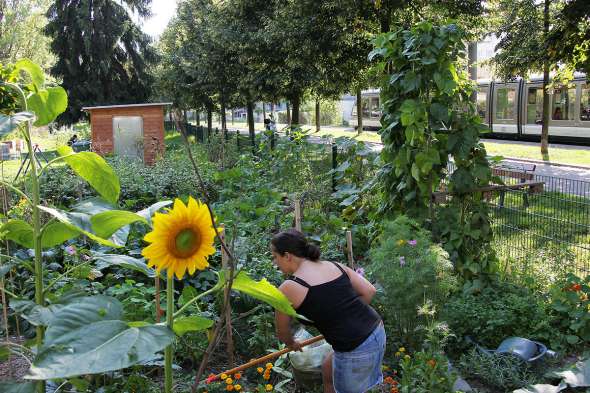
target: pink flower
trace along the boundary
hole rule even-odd
[[[399,259],[400,267],[403,267],[406,263],[405,258],[404,256],[400,256]]]
[[[65,250],[67,254],[72,255],[76,254],[76,248],[74,246],[70,245],[65,247]]]
[[[409,240],[408,243],[411,246],[416,246],[417,242],[417,240]]]
[[[360,267],[356,269],[355,268],[355,272],[360,275],[364,277],[365,276],[365,272],[364,268]]]

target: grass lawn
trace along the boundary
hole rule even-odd
[[[543,160],[540,150],[540,144],[495,142],[487,140],[484,143],[488,154],[493,155],[499,155],[507,157],[512,157],[528,159]],[[549,151],[549,161],[559,163],[590,166],[590,149],[577,148],[576,146],[566,146],[552,147],[550,144]]]

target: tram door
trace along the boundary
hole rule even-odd
[[[532,135],[540,135],[542,127],[543,99],[543,93],[542,84],[527,84],[525,93],[524,102],[525,102],[524,109],[525,113],[523,115],[524,122],[523,127],[523,134]]]
[[[489,126],[489,112],[488,108],[489,104],[488,98],[489,90],[489,86],[478,86],[476,101],[476,106],[477,112],[483,123]]]
[[[492,124],[494,133],[512,134],[517,135],[517,83],[512,83],[502,84],[500,83],[495,85],[494,96],[493,114],[492,112],[493,119]]]

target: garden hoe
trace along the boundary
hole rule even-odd
[[[281,350],[277,351],[256,359],[251,360],[244,364],[229,370],[223,372],[218,374],[209,376],[206,380],[201,382],[210,383],[219,379],[222,374],[231,375],[249,368],[259,364],[264,363],[281,356],[292,351],[292,348],[287,347]],[[317,336],[301,342],[300,343],[301,348],[309,345],[324,339],[323,335],[319,335]]]

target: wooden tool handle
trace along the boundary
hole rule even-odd
[[[268,361],[277,358],[286,353],[293,351],[293,349],[289,347],[283,349],[269,354],[264,356],[257,359],[252,360],[242,365],[207,378],[206,382],[211,382],[219,379],[222,374],[225,374],[229,376],[240,371],[242,371],[254,366]],[[324,339],[323,335],[320,335],[301,342],[300,343],[301,348],[314,343],[323,339]]]

